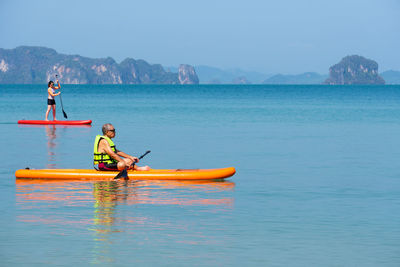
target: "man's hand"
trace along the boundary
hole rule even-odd
[[[134,163],[140,162],[138,161],[140,160],[136,157],[131,156],[130,158],[133,162]]]

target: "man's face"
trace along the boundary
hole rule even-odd
[[[115,137],[115,129],[112,125],[107,131],[107,135],[110,139],[111,138]]]

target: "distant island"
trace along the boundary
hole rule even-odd
[[[5,84],[31,84],[44,83],[55,78],[55,74],[59,75],[63,83],[70,84],[198,84],[199,80],[193,67],[185,64],[180,65],[177,73],[165,71],[160,64],[156,64],[152,65],[143,60],[126,59],[119,64],[112,58],[93,59],[76,55],[69,55],[59,54],[53,49],[42,47],[23,46],[13,49],[0,49],[0,83]]]
[[[385,80],[378,74],[378,65],[375,61],[356,55],[351,55],[343,58],[339,63],[334,65],[330,67],[329,72],[329,78],[325,82],[325,84],[336,85],[340,85],[361,84],[365,85],[370,84],[385,84]]]

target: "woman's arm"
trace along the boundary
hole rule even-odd
[[[59,86],[53,86],[53,89],[61,89],[61,86],[58,80],[56,80],[56,81],[58,85]]]
[[[62,92],[59,92],[55,94],[53,93],[51,89],[48,89],[48,93],[52,96],[55,97],[53,96],[57,96]]]

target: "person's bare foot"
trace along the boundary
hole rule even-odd
[[[143,171],[149,171],[151,168],[148,166],[144,166],[142,167],[137,167],[136,170]]]

